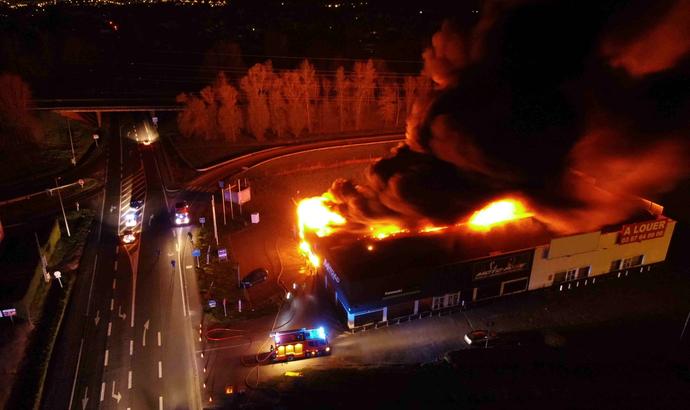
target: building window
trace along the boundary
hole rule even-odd
[[[588,277],[590,272],[590,266],[585,266],[587,267],[582,267],[578,269],[577,275],[577,279],[580,279]]]
[[[618,260],[616,260],[612,261],[609,270],[609,272],[612,272],[616,271],[620,269],[621,261],[619,258]]]
[[[559,272],[554,274],[553,284],[557,284],[565,281],[566,273],[564,270],[563,272]]]
[[[500,296],[501,288],[500,282],[499,284],[484,286],[475,288],[474,293],[474,300],[480,300],[498,296]]]
[[[621,269],[626,269],[631,267],[638,266],[642,264],[644,255],[640,255],[629,258],[623,259]]]
[[[446,299],[445,303],[445,307],[455,306],[459,304],[460,298],[460,292],[456,293],[450,294],[445,295]]]
[[[576,279],[576,277],[577,269],[571,269],[567,271],[566,272],[565,277],[565,281],[571,281],[575,279]]]
[[[442,308],[444,302],[445,296],[442,296],[438,297],[433,297],[432,306],[432,310],[436,310]]]
[[[520,292],[527,290],[528,281],[527,277],[519,279],[508,281],[503,283],[502,295]]]

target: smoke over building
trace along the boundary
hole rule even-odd
[[[525,199],[538,219],[560,232],[583,231],[622,221],[638,210],[639,202],[621,200],[621,196],[641,196],[652,199],[672,188],[678,180],[688,175],[688,119],[690,115],[690,23],[690,0],[653,2],[601,2],[487,1],[476,18],[451,16],[433,37],[429,48],[423,53],[425,73],[437,86],[429,101],[417,101],[413,114],[408,119],[405,143],[369,168],[366,182],[358,187],[348,180],[336,180],[330,189],[338,211],[350,221],[364,224],[385,221],[409,228],[431,224],[454,224],[496,197],[515,195]]]

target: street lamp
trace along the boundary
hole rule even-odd
[[[61,288],[63,288],[63,285],[61,281],[61,272],[59,271],[55,271],[54,273],[54,277],[58,280]]]
[[[71,161],[74,166],[76,166],[76,158],[74,149],[72,136],[71,132],[71,128],[69,119],[67,119],[68,130],[70,141],[72,156]]]
[[[63,203],[61,196],[60,189],[58,182],[58,180],[62,177],[56,177],[55,180],[59,201],[61,208],[68,237],[71,237],[70,229],[68,223]]]

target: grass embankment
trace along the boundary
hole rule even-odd
[[[21,220],[23,216],[29,215],[33,216],[52,211],[59,202],[57,191],[55,189],[51,194],[47,192],[39,194],[7,204],[2,206],[3,214],[8,220]],[[66,210],[76,209],[76,199],[83,197],[83,195],[98,189],[102,186],[102,182],[93,178],[84,178],[84,184],[83,188],[76,184],[71,185],[61,189],[59,194],[62,196],[63,204]]]
[[[24,409],[38,408],[42,393],[48,367],[54,346],[75,281],[80,259],[96,213],[92,210],[86,209],[79,212],[69,212],[68,218],[72,231],[72,236],[68,237],[64,231],[55,251],[49,262],[49,271],[60,269],[62,273],[62,289],[57,280],[52,280],[50,284],[43,283],[37,291],[31,307],[32,312],[38,312],[33,318],[34,329],[29,338],[28,346],[9,399],[9,408]]]
[[[195,246],[201,250],[202,255],[199,259],[201,267],[196,269],[201,302],[202,302],[208,325],[223,325],[238,321],[260,317],[275,311],[282,301],[283,295],[277,294],[266,300],[256,301],[250,306],[243,290],[238,288],[237,269],[237,264],[234,260],[220,261],[217,255],[217,248],[211,230],[208,225],[200,229],[195,240]],[[210,308],[207,302],[211,299],[216,300],[216,308]],[[231,221],[236,225],[230,226],[233,230],[242,227],[241,222]],[[238,312],[238,302],[241,298],[243,304],[242,313]],[[223,307],[223,299],[227,300],[227,317]],[[210,248],[209,264],[206,264],[207,252]],[[193,262],[196,267],[196,257]],[[228,249],[229,258],[231,256]]]
[[[0,185],[14,183],[26,179],[28,175],[33,178],[40,175],[59,172],[74,166],[71,162],[72,156],[67,119],[55,113],[46,112],[38,114],[38,120],[43,131],[43,139],[32,145],[8,145],[0,155],[0,160],[3,164],[2,173],[0,173]],[[93,131],[91,127],[83,123],[72,120],[70,125],[75,156],[78,161],[86,152],[93,141],[92,137]]]

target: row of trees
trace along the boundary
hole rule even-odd
[[[372,61],[355,62],[352,71],[348,72],[341,66],[333,73],[317,72],[306,59],[295,70],[275,71],[270,61],[254,65],[234,86],[223,73],[219,73],[214,83],[206,87],[197,95],[184,93],[177,96],[177,101],[186,105],[178,117],[178,127],[184,136],[208,139],[220,138],[234,142],[246,133],[260,142],[270,138],[287,139],[322,133],[345,132],[402,127],[415,99],[430,92],[432,84],[428,78],[420,76],[383,75],[378,73]]]

